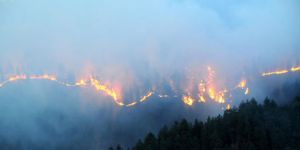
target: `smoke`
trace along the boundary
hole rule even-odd
[[[195,91],[199,80],[207,80],[207,66],[212,67],[215,71],[215,83],[219,90],[226,88],[234,88],[242,78],[247,79],[251,95],[246,97],[237,93],[233,104],[237,104],[243,99],[254,97],[261,99],[270,94],[278,95],[278,92],[272,93],[272,86],[280,87],[287,79],[295,81],[298,74],[291,75],[283,79],[279,77],[268,79],[261,77],[262,72],[299,65],[300,33],[299,9],[300,3],[296,0],[265,0],[243,1],[231,0],[224,2],[214,2],[206,0],[156,0],[146,1],[130,0],[126,1],[110,0],[71,1],[47,0],[0,0],[0,81],[6,80],[9,76],[19,74],[55,74],[59,80],[71,81],[92,76],[113,87],[117,87],[123,98],[125,103],[130,103],[132,99],[137,100],[150,90],[159,91],[154,96],[132,109],[128,108],[120,108],[114,105],[109,96],[102,95],[91,88],[86,89],[63,87],[47,81],[24,81],[10,84],[4,88],[0,88],[0,121],[0,145],[21,147],[25,149],[44,148],[54,149],[58,147],[67,149],[75,142],[78,149],[87,149],[104,148],[112,144],[120,143],[129,145],[148,131],[157,131],[162,125],[167,124],[176,119],[187,118],[191,120],[195,118],[203,119],[210,115],[215,115],[221,112],[222,105],[209,102],[191,107],[183,106],[180,96],[188,91]],[[173,96],[160,101],[157,94],[168,94]],[[44,146],[50,142],[49,148]]]

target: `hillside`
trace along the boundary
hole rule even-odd
[[[228,110],[227,109],[221,117],[221,115],[211,118],[209,116],[205,122],[195,120],[192,124],[184,119],[169,126],[162,127],[157,135],[150,133],[145,136],[143,140],[139,140],[130,150],[213,150],[225,149],[232,150],[249,150],[286,149],[293,150],[300,149],[300,97],[296,97],[291,103],[283,106],[278,106],[274,101],[267,98],[264,100],[263,104],[258,104],[255,99],[241,103],[239,107]],[[118,144],[115,149],[119,150],[124,149]],[[109,150],[113,150],[112,146]]]

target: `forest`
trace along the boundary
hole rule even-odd
[[[134,146],[130,148],[125,148],[121,145],[117,145],[108,149],[111,150],[189,150],[283,150],[295,150],[300,149],[300,97],[295,97],[290,103],[283,105],[279,105],[273,100],[267,97],[260,105],[254,98],[241,103],[238,107],[227,110],[225,110],[223,115],[219,115],[215,117],[209,117],[204,121],[195,120],[194,122],[188,122],[185,118],[179,121],[175,121],[172,125],[162,127],[158,133],[156,134],[150,132],[142,139],[138,140]]]

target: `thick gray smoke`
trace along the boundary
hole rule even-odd
[[[108,81],[121,87],[125,98],[137,98],[143,94],[149,89],[155,88],[164,93],[175,93],[168,81],[173,81],[176,88],[179,92],[183,92],[189,82],[193,82],[194,78],[201,79],[207,76],[207,66],[213,67],[216,72],[216,80],[220,86],[233,87],[238,83],[241,78],[247,78],[252,90],[250,96],[262,98],[269,96],[279,97],[284,104],[284,95],[281,88],[271,90],[273,86],[281,86],[287,82],[292,83],[298,78],[300,74],[292,74],[286,78],[274,77],[266,79],[260,76],[261,72],[300,65],[300,25],[299,14],[300,2],[296,0],[264,0],[244,1],[232,0],[221,2],[216,2],[209,0],[101,0],[79,1],[65,0],[0,0],[0,81],[5,80],[8,76],[18,74],[41,74],[45,73],[54,74],[60,79],[66,81],[73,81],[81,77],[92,75],[104,81]],[[191,107],[184,106],[181,101],[181,97],[158,100],[157,95],[144,103],[133,108],[118,108],[109,97],[101,95],[93,90],[62,86],[48,81],[27,81],[17,82],[0,88],[0,148],[5,147],[9,149],[69,149],[73,148],[82,149],[104,149],[108,146],[118,143],[130,145],[149,131],[156,131],[165,124],[169,124],[177,119],[186,118],[192,120],[196,118],[201,119],[218,114],[223,110],[218,104],[201,104]],[[251,97],[239,97],[235,104],[241,100]]]

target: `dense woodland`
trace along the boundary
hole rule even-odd
[[[150,133],[145,136],[144,139],[140,140],[131,148],[123,148],[119,145],[109,148],[109,150],[121,150],[125,149],[136,150],[271,150],[273,149],[294,150],[300,149],[300,97],[296,97],[291,103],[283,106],[278,106],[274,101],[267,98],[265,99],[263,104],[258,104],[255,99],[241,103],[239,107],[228,110],[227,109],[221,117],[221,115],[211,118],[209,116],[205,122],[195,120],[193,123],[189,122],[184,119],[169,126],[162,127],[157,135]]]

